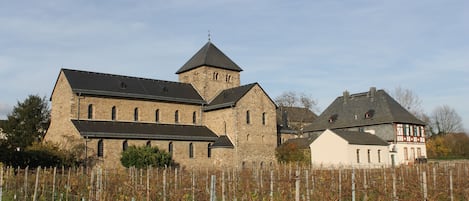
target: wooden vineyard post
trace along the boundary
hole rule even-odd
[[[342,184],[341,186],[342,182],[342,170],[343,169],[339,168],[339,176],[338,181],[339,179],[338,190],[338,200],[341,201],[341,188]],[[308,199],[309,201],[309,196]]]
[[[299,170],[296,170],[295,175],[295,201],[299,201],[300,199],[300,174]]]
[[[449,179],[450,185],[449,183],[450,187],[450,200],[452,201],[454,200],[453,193],[453,181],[452,174],[452,170],[449,170]]]
[[[306,200],[308,201],[310,200],[310,196],[309,183],[309,173],[307,168],[305,171],[305,180],[306,196]]]
[[[150,167],[147,167],[146,180],[146,200],[149,201],[150,201]]]
[[[27,166],[25,170],[24,185],[24,200],[27,200],[28,196],[28,174],[29,166]]]
[[[3,190],[3,178],[4,174],[3,170],[3,166],[4,165],[0,164],[0,201],[2,201],[2,200],[3,195],[2,197]]]
[[[353,167],[352,172],[352,177],[351,175],[352,184],[352,188],[351,186],[352,190],[352,201],[355,201],[355,170]]]
[[[166,167],[163,171],[163,200],[166,201]]]
[[[393,169],[392,175],[393,183],[392,181],[393,195],[392,193],[393,200],[397,200],[396,185],[396,178],[395,169]]]
[[[191,173],[192,181],[192,185],[191,189],[192,193],[192,201],[196,200],[195,199],[195,181],[194,170],[192,170],[192,175]]]
[[[216,201],[216,177],[215,175],[211,175],[211,179],[210,192],[210,201]]]
[[[225,173],[223,169],[222,174],[221,182],[222,184],[222,201],[225,201]]]
[[[270,200],[273,201],[273,195],[274,183],[273,178],[274,180],[274,170],[271,170],[270,173],[270,195],[269,193],[270,197]]]
[[[39,166],[36,170],[35,186],[34,188],[33,201],[36,201],[37,194],[37,190],[39,183],[39,178],[41,167]]]
[[[436,190],[436,169],[437,168],[433,167],[433,190]]]
[[[52,192],[52,196],[51,200],[54,201],[55,199],[55,194],[56,178],[56,173],[57,169],[58,168],[54,167],[53,172],[53,181]]]
[[[364,189],[364,195],[363,200],[368,200],[367,190],[368,188],[367,182],[367,178],[366,169],[363,169],[363,177],[364,181],[363,185]]]
[[[424,200],[427,200],[428,199],[427,192],[428,192],[427,189],[427,184],[426,171],[422,171],[422,180],[423,190]]]

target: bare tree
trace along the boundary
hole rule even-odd
[[[287,107],[299,107],[306,108],[317,113],[319,109],[317,107],[317,102],[311,95],[304,93],[299,93],[292,91],[287,91],[285,92],[284,92],[279,96],[275,98],[275,102],[278,106]]]
[[[413,91],[409,89],[405,89],[399,86],[394,89],[394,90],[390,92],[392,97],[406,109],[419,119],[424,120],[425,115],[422,108],[422,102],[419,98]]]
[[[432,130],[433,134],[441,134],[456,133],[463,132],[464,130],[462,124],[462,120],[461,118],[454,109],[447,105],[442,105],[444,106],[439,106],[434,109],[430,118]]]

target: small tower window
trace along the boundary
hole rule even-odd
[[[264,113],[266,112],[262,113],[262,125],[265,125],[266,123],[266,113]]]
[[[160,121],[159,116],[159,109],[156,109],[155,112],[155,122],[159,122]]]
[[[140,109],[136,108],[134,110],[134,121],[138,121],[139,119],[139,110]]]
[[[122,145],[123,152],[124,151],[126,151],[128,147],[128,142],[129,141],[125,140]]]
[[[169,142],[168,147],[168,151],[171,156],[172,156],[173,152],[173,142]]]
[[[189,146],[189,158],[194,158],[194,150],[193,143],[190,143]]]
[[[116,106],[113,106],[112,109],[111,114],[111,118],[113,121],[116,120]]]
[[[179,112],[180,111],[176,110],[174,116],[175,114],[175,123],[179,123]]]
[[[211,146],[212,146],[210,142],[207,146],[207,157],[210,158],[211,156]]]
[[[249,124],[250,124],[250,111],[248,111],[250,110],[246,111],[246,123]]]
[[[97,144],[97,156],[99,157],[103,157],[104,148],[103,145],[104,147],[103,141],[104,140],[100,139]]]
[[[88,119],[93,119],[93,106],[94,105],[90,104],[88,106]]]
[[[193,124],[196,124],[196,120],[197,116],[195,111],[194,111],[192,116],[192,120]]]

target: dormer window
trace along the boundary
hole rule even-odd
[[[373,117],[375,112],[375,111],[371,109],[369,110],[365,113],[365,119],[369,119]]]
[[[338,117],[338,114],[334,114],[330,116],[328,120],[329,123],[332,123],[336,121]]]

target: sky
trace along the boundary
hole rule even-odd
[[[15,105],[32,94],[49,98],[61,68],[66,68],[173,81],[177,81],[176,71],[208,41],[208,32],[213,43],[244,70],[241,75],[242,84],[258,82],[272,99],[287,91],[310,94],[318,103],[319,112],[323,110],[346,90],[353,94],[368,91],[370,87],[391,91],[397,87],[411,90],[418,96],[426,113],[430,114],[438,106],[447,105],[455,109],[462,118],[464,127],[469,128],[469,15],[469,0],[434,1],[430,0],[420,1],[395,0],[391,1],[367,0],[348,1],[330,0],[298,0],[294,1],[276,0],[201,0],[115,0],[111,1],[75,0],[28,0],[0,0],[0,119],[5,119]]]

